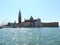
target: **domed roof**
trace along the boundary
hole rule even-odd
[[[31,15],[30,20],[33,20],[33,17]]]

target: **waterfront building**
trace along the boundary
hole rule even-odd
[[[42,27],[59,27],[59,23],[57,22],[50,22],[46,23],[42,23]]]
[[[41,19],[34,19],[31,15],[30,20],[25,20],[24,22],[26,26],[27,24],[27,27],[41,27]]]
[[[41,19],[38,19],[34,22],[36,28],[37,27],[41,27],[42,26],[41,21]]]
[[[14,23],[8,22],[8,24],[2,26],[2,27],[9,28],[16,28],[20,27],[18,28],[23,27],[58,27],[58,22],[54,22],[50,23],[51,22],[47,23],[42,23],[40,18],[36,19],[34,19],[31,15],[30,19],[26,20],[25,19],[22,23],[21,19],[22,21],[21,17],[22,19],[21,15],[21,11],[19,9],[18,18],[18,23],[16,23],[16,20]]]

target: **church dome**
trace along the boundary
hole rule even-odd
[[[33,17],[31,15],[30,20],[33,20]]]

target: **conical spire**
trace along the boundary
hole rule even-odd
[[[19,16],[21,16],[21,10],[19,10]]]

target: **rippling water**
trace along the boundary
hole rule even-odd
[[[6,28],[0,29],[0,45],[60,45],[60,27],[55,27],[57,28]]]

